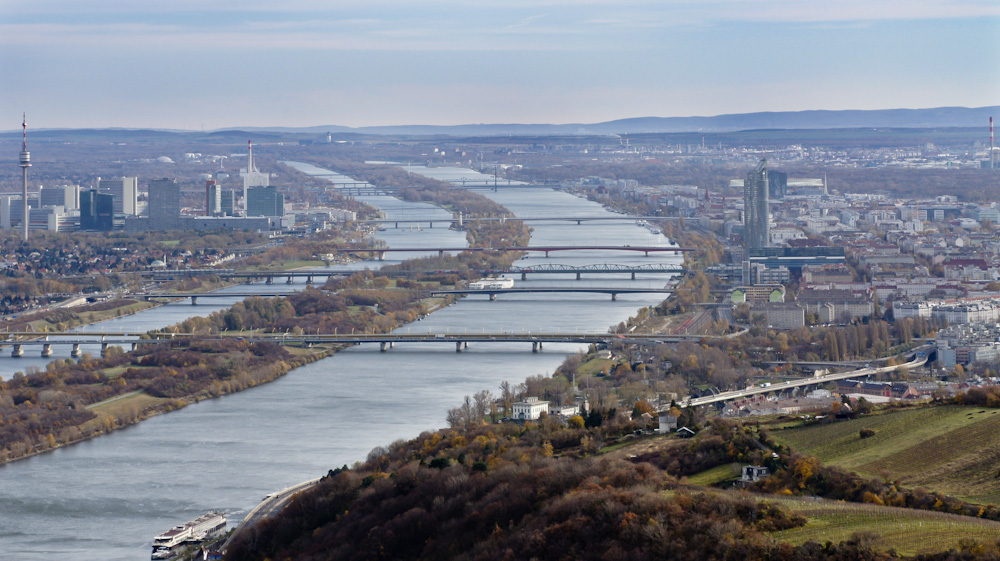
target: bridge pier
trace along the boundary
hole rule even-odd
[[[131,351],[136,351],[139,344],[138,342],[135,342],[131,343]]]
[[[545,250],[547,251],[544,251],[545,257],[548,258],[549,256],[549,251]]]
[[[54,354],[50,343],[44,343],[42,347],[41,354],[42,358],[50,357]]]
[[[13,358],[18,358],[22,357],[24,352],[21,344],[15,344],[12,349],[11,356]]]
[[[648,257],[649,255],[649,251],[644,251],[645,256]]]
[[[195,306],[196,304],[197,306],[197,296],[192,296],[191,299],[191,305]]]
[[[429,222],[429,229],[433,229],[433,222]]]
[[[538,353],[543,348],[543,344],[541,342],[535,341],[536,342],[532,342],[532,352],[534,353]]]
[[[251,285],[255,282],[254,281],[253,277],[247,277],[245,284],[247,285]]]
[[[495,301],[497,297],[497,294],[493,293],[490,293],[489,296],[489,300],[491,301]]]
[[[385,253],[384,251],[380,251],[377,255],[378,255],[378,260],[380,261],[384,261],[385,257]]]
[[[631,274],[631,280],[636,280],[636,273],[633,271]]]
[[[576,274],[576,280],[581,280],[581,274],[582,273],[578,272]]]
[[[463,343],[462,341],[458,341],[457,343],[456,341],[456,353],[458,353],[462,352],[463,347]]]
[[[102,358],[106,357],[108,351],[109,345],[107,342],[102,342],[101,345],[101,356]]]
[[[611,293],[611,299],[612,301],[616,301],[617,299],[617,293]]]
[[[83,354],[79,343],[74,343],[70,354],[71,357],[76,358],[80,357]]]
[[[265,284],[268,285],[273,285],[274,280],[273,276],[268,276],[265,281]]]
[[[379,343],[379,348],[380,352],[386,352],[388,348],[387,346],[387,342],[383,342],[385,341]]]
[[[294,284],[293,278],[292,276],[288,276],[286,282],[286,284]]]
[[[398,229],[399,227],[399,226],[398,222],[395,222],[394,225],[395,229]]]
[[[521,275],[521,280],[524,281],[526,280],[527,274],[528,273],[522,272]]]
[[[582,224],[582,220],[576,220],[577,225],[581,225]]]
[[[313,277],[311,274],[309,277],[308,275],[306,282],[307,286],[313,284]]]

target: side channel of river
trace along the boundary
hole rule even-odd
[[[534,355],[527,344],[473,344],[465,353],[455,353],[453,345],[401,345],[383,354],[374,345],[357,347],[299,369],[270,384],[187,407],[106,436],[0,467],[0,554],[3,558],[33,560],[148,559],[151,536],[211,509],[222,509],[234,523],[269,492],[324,474],[328,469],[364,459],[369,449],[443,426],[446,410],[459,404],[463,396],[485,388],[496,390],[502,379],[517,383],[530,375],[551,373],[578,345],[553,345]],[[660,302],[662,295],[622,295],[613,303],[607,295],[570,294],[502,295],[494,302],[473,295],[399,331],[602,331],[634,314],[638,308]],[[598,242],[603,245],[667,245],[667,240],[631,223],[570,224],[535,222],[532,244],[571,245]],[[607,215],[601,206],[555,191],[502,190],[489,195],[519,215]],[[107,323],[110,329],[151,329],[232,304],[216,301],[206,306],[178,303]],[[527,257],[520,265],[543,262],[576,265],[611,263],[633,265],[663,261],[678,263],[679,257],[595,251]],[[436,226],[392,229],[378,233],[392,247],[464,246],[463,234]],[[636,282],[620,277],[530,277],[519,285],[665,286],[668,275],[641,275]],[[445,218],[444,211],[387,197],[373,197],[368,201],[395,217]],[[6,377],[31,362],[0,358],[0,375]]]

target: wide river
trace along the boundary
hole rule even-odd
[[[148,560],[152,536],[214,508],[223,510],[233,525],[270,492],[325,474],[328,469],[364,460],[371,448],[445,426],[446,411],[459,405],[463,397],[485,388],[497,392],[502,380],[518,383],[531,375],[552,373],[567,355],[583,349],[577,345],[548,345],[541,353],[531,354],[529,344],[483,343],[456,354],[454,345],[401,344],[382,354],[376,345],[359,346],[296,370],[274,382],[242,392],[202,402],[92,440],[0,466],[0,560]],[[662,299],[662,295],[620,295],[614,303],[608,295],[568,293],[500,296],[493,303],[480,296],[470,296],[399,331],[471,332],[524,331],[601,332]],[[628,221],[587,223],[533,222],[532,245],[668,245],[668,240]],[[602,206],[553,190],[502,189],[488,195],[520,216],[612,216]],[[175,303],[99,325],[107,331],[153,329],[229,306],[239,298]],[[681,261],[672,254],[596,251],[532,254],[519,265],[546,263],[581,265],[604,263],[630,265]],[[389,247],[464,247],[464,233],[447,229],[440,223],[379,231]],[[669,276],[646,274],[631,282],[627,276],[530,276],[517,286],[555,285],[664,287]],[[383,209],[389,218],[447,218],[445,210],[388,197],[371,197],[364,200]],[[21,360],[0,355],[0,377],[45,363],[30,346]],[[279,284],[232,287],[230,291],[298,290],[304,286]],[[392,263],[415,254],[390,253],[385,263]],[[294,164],[307,173],[326,173],[310,166]],[[68,349],[56,347],[56,356],[68,356]]]

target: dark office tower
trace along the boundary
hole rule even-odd
[[[783,200],[787,194],[787,180],[788,176],[786,172],[782,172],[771,170],[767,171],[767,176],[769,187],[769,198],[772,200]]]
[[[745,245],[746,249],[767,247],[769,239],[769,216],[768,212],[769,192],[768,172],[766,159],[762,158],[755,170],[748,173],[744,185],[744,201]]]
[[[221,191],[220,210],[220,214],[223,216],[235,216],[235,191],[231,189],[227,189]]]
[[[246,204],[247,216],[284,216],[284,198],[275,186],[262,186],[248,188],[247,194],[248,200]]]
[[[180,219],[180,187],[176,180],[165,178],[148,181],[148,214],[150,230],[156,231],[177,229],[181,228]]]
[[[222,212],[222,193],[221,186],[217,185],[216,180],[208,180],[206,183],[206,207],[205,216],[220,216]]]
[[[109,194],[104,194],[94,190],[88,190],[80,193],[80,229],[92,231],[109,231],[113,230],[114,208],[114,197]]]

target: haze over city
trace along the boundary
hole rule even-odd
[[[243,126],[269,126],[596,122],[630,117],[708,115],[762,111],[995,105],[1000,78],[984,64],[1000,55],[1000,5],[990,1],[840,2],[800,1],[719,2],[575,1],[489,2],[281,2],[62,2],[0,2],[0,58],[6,79],[0,84],[0,102],[9,115],[27,111],[32,127],[146,127],[202,130]]]

